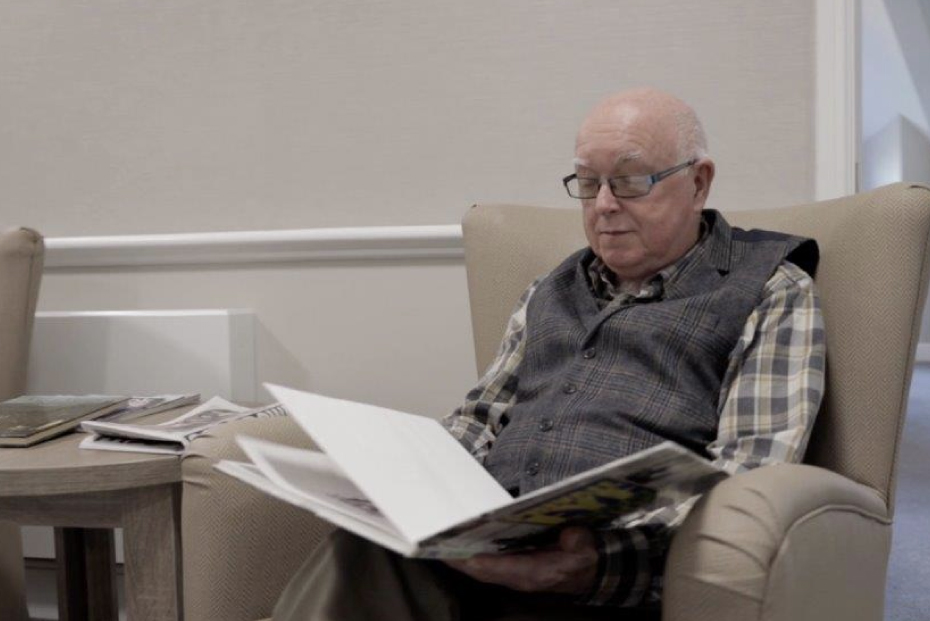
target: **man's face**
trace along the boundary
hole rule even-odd
[[[582,200],[585,233],[593,252],[623,281],[642,282],[685,254],[697,240],[702,211],[713,174],[713,163],[705,159],[656,183],[647,196],[615,199],[607,182],[601,186],[596,198]],[[680,164],[675,123],[663,122],[662,112],[631,106],[622,106],[593,112],[581,127],[576,144],[576,173],[581,177],[612,177],[628,175],[654,174]]]

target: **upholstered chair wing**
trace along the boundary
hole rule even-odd
[[[44,247],[42,236],[33,230],[24,228],[0,228],[0,401],[22,394],[26,386],[26,372],[31,335],[43,265]],[[15,524],[0,522],[0,619],[15,621],[27,621],[25,600],[24,575],[20,530]]]

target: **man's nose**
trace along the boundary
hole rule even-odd
[[[600,212],[610,212],[617,211],[620,207],[618,199],[614,196],[611,188],[608,182],[600,183],[599,191],[595,199],[595,209]]]

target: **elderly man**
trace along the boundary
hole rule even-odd
[[[777,233],[731,229],[719,213],[704,209],[715,172],[697,116],[683,101],[653,88],[625,91],[602,100],[584,120],[576,140],[574,173],[563,180],[570,195],[580,200],[588,245],[528,287],[510,320],[498,356],[461,407],[444,420],[449,430],[514,495],[524,494],[568,476],[671,439],[711,458],[731,474],[771,463],[801,460],[823,392],[824,331],[812,277],[818,259],[815,242]],[[329,538],[292,581],[275,610],[275,620],[432,619],[634,619],[658,617],[665,557],[672,534],[693,504],[692,500],[598,532],[567,528],[550,549],[442,563],[404,559],[343,532]]]

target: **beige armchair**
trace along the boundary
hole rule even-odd
[[[930,188],[900,183],[847,198],[782,209],[726,214],[733,225],[781,230],[818,239],[822,258],[817,277],[827,329],[828,359],[826,401],[815,427],[806,465],[780,465],[732,477],[701,499],[674,540],[667,566],[663,620],[739,621],[881,620],[886,569],[890,546],[896,459],[930,265]],[[242,456],[232,441],[236,433],[258,434],[299,445],[308,442],[292,422],[285,420],[252,421],[227,426],[198,441],[184,463],[183,531],[185,611],[188,619],[236,621],[268,616],[284,583],[329,527],[309,516],[211,471],[215,459]],[[511,309],[527,283],[585,243],[577,211],[510,206],[481,206],[469,211],[463,225],[477,364],[480,371],[491,359]]]
[[[0,400],[19,395],[25,390],[27,362],[34,315],[43,266],[44,248],[42,237],[34,231],[22,228],[0,229],[0,316]],[[22,550],[19,527],[15,524],[0,522],[0,619],[12,621],[27,621]]]

